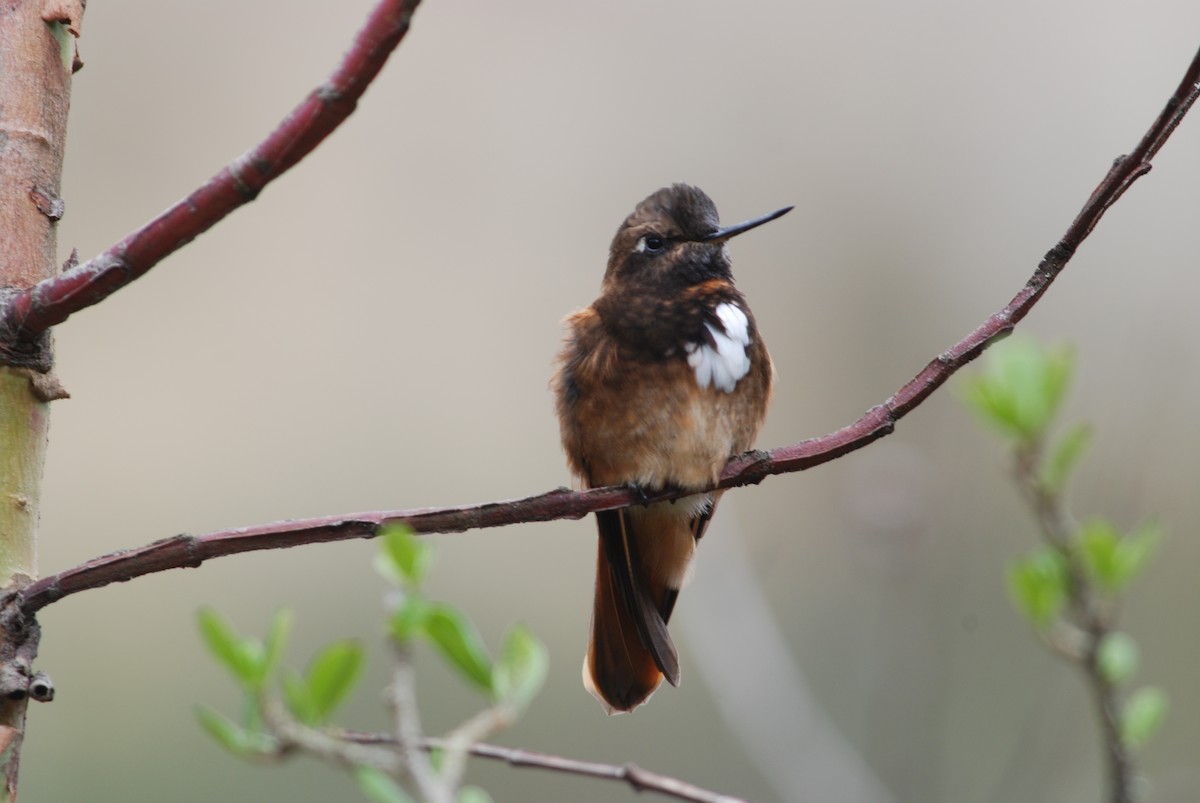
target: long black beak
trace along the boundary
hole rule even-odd
[[[790,206],[728,227],[722,228],[700,239],[701,242],[714,243],[722,243],[734,237],[780,217],[791,211],[794,207]]]

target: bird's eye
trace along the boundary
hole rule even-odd
[[[661,236],[653,234],[649,234],[642,237],[638,242],[635,248],[636,251],[648,254],[659,254],[666,250],[667,244],[666,240]]]

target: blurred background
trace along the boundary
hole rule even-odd
[[[761,447],[787,444],[847,425],[1010,299],[1070,222],[1114,157],[1133,149],[1200,44],[1200,5],[1188,0],[972,4],[933,0],[839,3],[705,2],[505,3],[426,0],[407,38],[347,125],[253,203],[113,298],[58,327],[58,372],[73,398],[55,404],[42,517],[42,574],[169,535],[341,512],[483,502],[569,485],[547,384],[565,315],[596,297],[612,232],[639,199],[674,180],[703,186],[729,223],[794,203],[796,212],[732,245],[736,274],[772,350],[780,378]],[[832,464],[731,493],[699,555],[699,573],[676,610],[684,680],[633,715],[607,719],[578,682],[590,607],[595,541],[590,519],[442,536],[431,592],[463,606],[495,646],[510,621],[523,620],[547,642],[553,667],[544,693],[501,743],[675,774],[699,785],[764,801],[1099,801],[1102,791],[1099,735],[1085,684],[1039,645],[1006,600],[1004,565],[1037,540],[998,442],[971,419],[948,386],[904,420],[892,437]],[[223,754],[192,721],[196,701],[237,714],[236,689],[204,652],[193,626],[197,606],[214,604],[245,632],[261,633],[278,606],[297,612],[290,662],[343,635],[359,636],[372,653],[371,673],[342,718],[357,728],[384,728],[388,654],[381,636],[383,583],[370,567],[375,545],[356,542],[229,558],[69,598],[46,609],[40,663],[60,688],[55,704],[33,706],[22,768],[23,800],[355,800],[350,779],[309,759],[258,769]],[[1126,527],[1156,514],[1170,533],[1122,621],[1144,649],[1140,681],[1164,685],[1172,699],[1168,722],[1141,757],[1155,801],[1194,801],[1200,781],[1200,597],[1197,593],[1200,345],[1195,323],[1200,119],[1191,118],[1095,233],[1021,329],[1078,346],[1078,371],[1064,419],[1090,419],[1099,432],[1070,495],[1077,516],[1105,514]],[[335,64],[371,7],[369,1],[95,3],[86,16],[68,140],[60,252],[93,256],[194,188],[265,135]],[[627,786],[474,762],[469,776],[500,800],[632,800]],[[442,732],[475,710],[476,695],[426,655],[419,679],[426,728]]]

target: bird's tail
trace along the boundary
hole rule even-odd
[[[666,626],[695,548],[696,520],[683,505],[665,503],[647,507],[598,512],[597,518],[600,535],[595,595],[589,645],[583,669],[584,684],[610,714],[630,711],[645,702],[665,677],[673,685],[678,685],[680,676],[678,657]]]

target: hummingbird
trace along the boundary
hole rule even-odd
[[[788,213],[792,206],[723,229],[714,202],[698,187],[678,183],[652,193],[622,222],[613,239],[599,297],[587,308],[569,315],[552,385],[567,462],[584,487],[628,485],[642,495],[667,490],[693,492],[674,500],[596,513],[599,541],[593,611],[583,673],[584,686],[610,714],[631,711],[647,700],[664,678],[675,687],[680,681],[680,663],[667,626],[689,566],[722,493],[710,491],[730,457],[750,449],[764,419],[772,392],[773,364],[744,295],[735,287],[727,245],[730,239]]]

